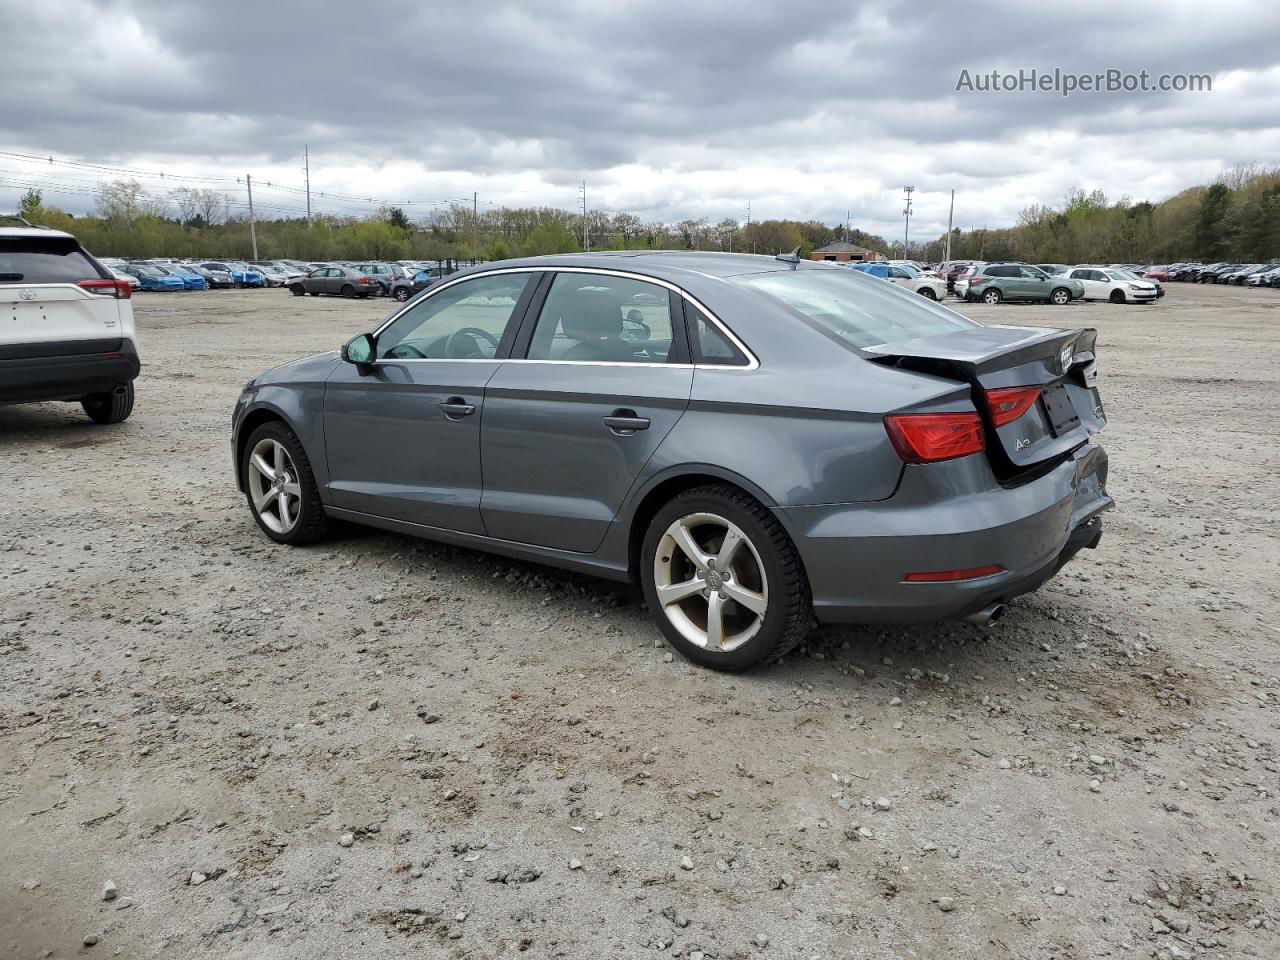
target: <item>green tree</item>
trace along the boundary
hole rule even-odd
[[[1223,234],[1222,225],[1230,203],[1231,191],[1224,183],[1214,183],[1208,189],[1202,198],[1195,226],[1194,243],[1199,255],[1209,259],[1225,254],[1225,238]]]
[[[31,187],[21,196],[19,214],[29,222],[36,223],[42,219],[43,208],[42,191]]]

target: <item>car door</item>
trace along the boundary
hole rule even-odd
[[[1050,285],[1046,274],[1037,268],[1024,265],[1017,268],[1017,277],[1015,281],[1019,286],[1019,296],[1024,299],[1037,300],[1043,300],[1048,298],[1050,290]]]
[[[549,280],[524,323],[510,359],[504,362],[487,386],[482,444],[484,487],[481,510],[488,535],[511,541],[583,553],[597,549],[638,475],[688,406],[692,379],[681,301],[675,290],[652,280],[610,272],[562,270]]]
[[[486,384],[502,363],[499,357],[515,334],[514,324],[527,306],[537,273],[508,271],[462,279],[407,307],[376,333],[375,360],[369,365],[338,364],[327,383],[323,409],[330,502],[336,507],[394,520],[474,534],[485,533],[479,509],[482,485],[480,436]]]

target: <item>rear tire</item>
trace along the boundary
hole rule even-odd
[[[250,511],[262,532],[275,542],[291,545],[300,545],[320,540],[328,531],[331,522],[324,512],[315,478],[306,453],[294,432],[282,421],[271,421],[255,429],[245,443],[241,456],[241,474]],[[271,472],[270,476],[254,465],[255,453]],[[276,476],[284,477],[279,488],[273,486]],[[282,509],[281,498],[287,501]]]
[[[981,296],[982,302],[989,305],[998,305],[1002,299],[1002,293],[997,289],[993,288],[984,292]]]
[[[300,284],[294,284],[290,286],[290,290],[293,296],[297,297],[301,297],[305,295],[305,288]]]
[[[767,509],[742,491],[727,485],[708,485],[679,494],[657,512],[646,531],[639,558],[642,586],[650,613],[670,644],[689,660],[722,671],[741,671],[767,659],[780,657],[798,645],[809,634],[814,621],[810,588],[798,552],[784,529]],[[735,549],[723,551],[726,541],[737,544]],[[677,588],[684,584],[690,587],[682,597]]]
[[[1071,298],[1071,294],[1068,289],[1059,287],[1050,292],[1050,302],[1056,305],[1066,305],[1070,303]]]
[[[96,424],[110,424],[122,422],[130,416],[134,405],[135,397],[133,382],[126,382],[109,393],[93,394],[82,398],[81,405],[85,412]]]
[[[354,298],[356,292],[353,286],[348,284],[343,286],[341,289],[341,295],[345,298]]]
[[[410,296],[410,290],[406,287],[396,287],[393,293],[394,299],[399,302],[404,302],[408,300]]]

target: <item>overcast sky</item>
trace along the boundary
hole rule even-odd
[[[659,2],[434,3],[430,2],[285,3],[56,0],[0,0],[0,150],[208,178],[253,175],[256,200],[267,214],[302,209],[301,196],[276,185],[301,187],[303,144],[310,145],[313,206],[319,212],[368,212],[381,200],[445,200],[478,194],[482,203],[576,207],[584,178],[591,207],[668,221],[697,217],[789,217],[841,222],[850,209],[853,225],[892,238],[901,236],[903,184],[916,186],[912,238],[928,239],[945,230],[949,190],[956,189],[956,223],[963,227],[1008,225],[1030,203],[1057,205],[1072,187],[1155,200],[1209,179],[1231,163],[1280,159],[1280,24],[1274,6],[1260,2],[1074,3],[1058,12],[1028,3]],[[960,74],[1031,71],[1210,73],[1212,92],[1058,94],[956,92]],[[14,208],[24,183],[42,182],[47,200],[75,212],[92,208],[95,171],[0,156],[0,210]],[[149,191],[160,195],[181,182],[137,177]],[[243,197],[242,184],[212,180],[182,184],[221,187]],[[318,196],[322,192],[374,198],[372,205]]]

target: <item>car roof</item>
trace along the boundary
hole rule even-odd
[[[41,227],[0,227],[0,237],[40,237],[45,238],[54,237],[70,239],[76,239],[72,235],[63,231]]]
[[[550,255],[491,262],[468,268],[467,272],[519,267],[532,267],[550,270],[560,267],[573,267],[622,270],[668,278],[692,275],[717,279],[794,269],[845,269],[845,264],[801,259],[797,262],[782,261],[773,256],[705,251],[669,250],[665,251],[609,251]]]

